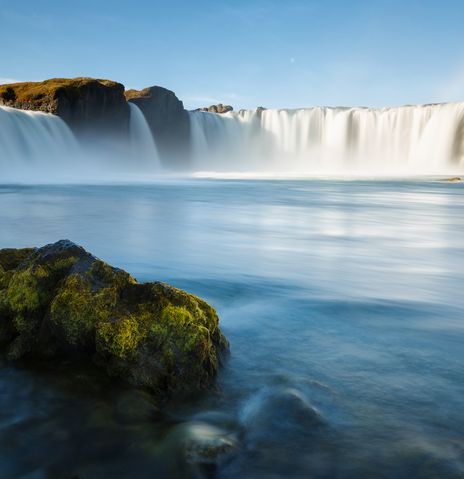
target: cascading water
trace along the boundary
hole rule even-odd
[[[130,102],[129,101],[130,113],[130,136],[131,152],[134,159],[139,166],[144,169],[157,170],[161,168],[158,151],[152,133],[143,113],[138,106]]]
[[[305,176],[314,175],[361,175],[462,174],[464,170],[464,103],[441,104],[380,109],[358,108],[315,108],[295,110],[262,110],[231,112],[222,115],[203,112],[190,112],[193,156],[192,169],[196,172],[240,173],[244,174]],[[41,180],[117,178],[118,174],[142,177],[160,171],[160,163],[156,145],[144,115],[136,105],[129,103],[130,113],[129,142],[115,154],[95,151],[89,139],[79,143],[63,120],[51,114],[0,107],[0,181],[16,181]]]
[[[70,166],[79,149],[77,142],[68,126],[61,118],[47,113],[26,111],[0,106],[0,181],[8,181],[20,176],[24,179],[28,177],[34,178],[40,172],[49,177],[54,175],[59,171]]]
[[[296,110],[263,110],[231,112],[222,115],[203,112],[190,112],[194,158],[194,170],[206,172],[233,172],[270,174],[309,175],[313,174],[358,175],[443,174],[463,172],[464,167],[464,103],[439,104],[378,109],[362,108],[339,108],[319,107]]]
[[[130,176],[142,177],[146,174],[152,174],[160,171],[160,163],[156,145],[144,115],[137,106],[130,103],[130,120],[128,141],[123,140],[116,150],[99,146],[95,148],[95,141],[88,137],[79,142],[68,126],[60,117],[50,114],[0,106],[0,182],[42,182],[120,179],[122,174],[125,180]]]

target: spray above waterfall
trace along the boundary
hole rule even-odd
[[[221,115],[202,112],[191,112],[194,169],[198,171],[223,173],[228,172],[294,175],[369,175],[444,174],[462,171],[464,164],[464,103],[411,106],[381,109],[359,108],[328,108],[320,107],[296,110],[262,110],[231,112]]]

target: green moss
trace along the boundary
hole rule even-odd
[[[92,265],[89,271],[90,278],[89,279],[98,284],[110,285],[119,289],[120,289],[128,283],[136,284],[136,281],[129,274],[122,270],[114,268],[100,260],[96,260]]]
[[[95,332],[99,327],[100,323],[106,324],[111,318],[115,318],[119,313],[117,309],[121,290],[128,281],[134,281],[127,273],[113,268],[97,259],[86,274],[75,274],[68,277],[53,300],[50,310],[50,319],[64,333],[64,339],[72,345],[87,345],[95,343]]]
[[[4,294],[2,304],[4,310],[8,311],[10,316],[12,316],[15,328],[18,333],[31,335],[38,330],[43,314],[53,295],[58,282],[69,270],[78,259],[74,257],[67,258],[59,258],[46,264],[38,264],[17,271],[9,278],[7,287]]]
[[[96,337],[97,351],[104,354],[109,354],[114,356],[119,359],[134,359],[137,353],[137,349],[140,343],[146,334],[144,326],[141,326],[137,318],[131,315],[123,317],[115,321],[105,321],[100,323],[97,328]]]
[[[9,248],[5,249],[0,249],[0,267],[7,271],[12,270],[18,267],[22,263],[28,259],[35,250],[34,248],[30,248],[14,249]]]
[[[68,278],[51,304],[50,311],[50,319],[52,323],[61,328],[64,333],[66,339],[71,345],[86,344],[94,326],[95,318],[98,313],[92,300],[91,290],[89,285],[79,275],[73,275]]]
[[[198,309],[189,310],[184,306],[177,306],[169,303],[162,311],[161,316],[150,324],[150,336],[158,345],[164,368],[171,371],[174,369],[176,373],[171,381],[173,389],[183,389],[184,384],[193,385],[199,389],[209,382],[217,370],[219,359],[215,344],[213,344],[209,330],[201,323],[206,320],[205,315]]]
[[[13,273],[10,271],[5,271],[0,265],[0,291],[7,288]]]
[[[48,296],[48,292],[41,284],[47,277],[47,273],[45,269],[39,266],[39,267],[18,272],[11,279],[9,283],[6,295],[6,302],[9,308],[14,313],[14,323],[16,328],[19,333],[30,332],[34,330],[35,324],[39,319],[39,315],[41,307],[45,303]]]
[[[129,313],[113,317],[97,326],[96,337],[97,351],[105,357],[113,357],[112,369],[116,374],[131,375],[138,381],[147,381],[155,391],[159,387],[166,388],[168,383],[171,390],[200,389],[209,383],[216,373],[219,365],[219,353],[228,346],[218,329],[218,319],[214,309],[194,296],[161,283],[148,285],[127,285],[126,289],[133,292],[129,295],[130,301],[126,306],[130,309],[136,291],[138,295],[137,300],[137,308]],[[146,358],[146,350],[152,351],[152,358]],[[127,369],[128,359],[132,364],[130,374]],[[214,332],[213,336],[207,326],[211,326]],[[151,369],[158,371],[155,375]]]
[[[200,360],[205,360],[207,352],[211,347],[211,342],[209,332],[207,328],[195,320],[191,312],[184,307],[169,305],[163,309],[160,323],[154,323],[152,327],[152,331],[158,333],[163,331],[165,339],[168,337],[174,354],[179,353],[184,355],[188,355],[193,352],[198,352]]]
[[[207,303],[201,299],[193,295],[186,292],[158,282],[155,287],[156,287],[161,297],[161,302],[164,308],[162,316],[169,324],[173,328],[181,333],[185,329],[190,330],[193,335],[197,338],[199,347],[198,352],[205,352],[199,356],[206,360],[207,352],[214,348],[210,348],[211,342],[220,347],[217,349],[227,349],[228,344],[219,329],[219,319],[215,310]],[[217,358],[207,357],[216,363]],[[188,311],[188,317],[184,312]]]

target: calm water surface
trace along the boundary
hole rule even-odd
[[[239,181],[197,180],[134,186],[0,186],[0,247],[38,246],[67,237],[113,265],[124,268],[140,280],[164,280],[205,298],[218,309],[224,331],[231,344],[231,356],[219,376],[217,388],[206,396],[159,411],[148,395],[111,383],[91,368],[62,364],[53,369],[0,367],[0,477],[33,479],[172,478],[464,478],[464,186],[435,182]],[[204,451],[226,451],[213,459]]]

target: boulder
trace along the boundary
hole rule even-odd
[[[184,108],[182,101],[178,99],[174,92],[159,86],[152,86],[139,91],[137,90],[128,90],[125,94],[128,101],[133,103],[139,107],[144,115],[151,130],[161,157],[166,166],[177,167],[181,167],[187,165],[189,156],[190,146],[190,125],[189,114]]]
[[[56,358],[71,359],[90,359],[112,376],[122,378],[137,386],[146,388],[160,396],[168,397],[174,393],[192,393],[208,387],[216,377],[222,356],[228,349],[228,343],[220,331],[217,313],[209,304],[195,296],[160,282],[140,284],[125,271],[112,267],[67,239],[40,248],[14,249],[0,249],[0,349],[8,360],[14,361],[24,358],[41,358],[52,361]]]
[[[77,78],[71,79],[55,78],[39,82],[28,82],[0,85],[0,104],[20,109],[46,112],[60,116],[77,135],[90,134],[95,136],[111,134],[116,137],[127,134],[129,122],[129,109],[124,94],[124,85],[113,81],[89,78]]]
[[[214,105],[207,107],[200,108],[196,111],[201,111],[215,113],[221,114],[226,113],[230,111],[233,111],[233,107],[230,105],[225,105],[221,103]]]

